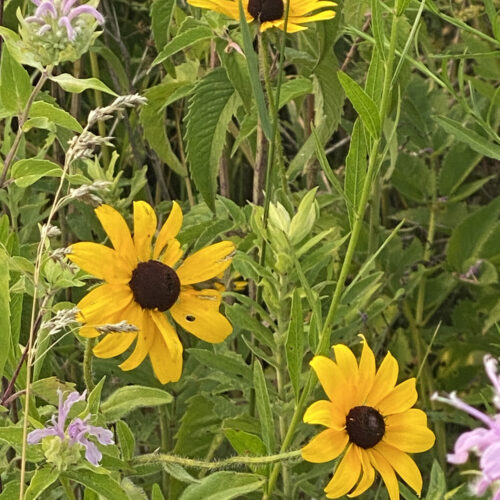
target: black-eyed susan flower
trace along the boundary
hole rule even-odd
[[[290,0],[288,17],[287,32],[291,33],[307,29],[304,25],[311,22],[330,19],[335,16],[335,12],[331,9],[338,4],[330,0]],[[264,31],[270,28],[275,27],[284,30],[286,9],[284,0],[241,0],[247,22],[254,20],[260,23],[260,31]],[[239,0],[188,0],[188,3],[196,7],[208,9],[221,13],[233,19],[239,20]]]
[[[182,346],[175,330],[165,313],[187,331],[207,342],[216,343],[223,341],[232,331],[231,323],[219,312],[221,292],[213,288],[201,289],[192,285],[210,280],[225,270],[230,264],[235,247],[231,241],[220,241],[196,252],[178,265],[183,253],[176,237],[181,227],[183,218],[181,209],[175,201],[169,216],[157,235],[154,247],[151,243],[157,227],[157,218],[153,209],[147,202],[134,202],[134,232],[132,236],[123,217],[112,206],[102,205],[94,211],[108,236],[113,248],[93,242],[83,242],[72,244],[69,258],[82,269],[105,282],[92,290],[76,305],[79,310],[77,318],[83,324],[79,334],[88,338],[101,336],[100,325],[126,321],[138,330],[107,333],[94,348],[93,353],[99,358],[110,358],[123,354],[135,341],[135,346],[129,357],[119,365],[122,370],[131,370],[139,366],[148,355],[157,378],[163,383],[179,380],[182,369]]]
[[[419,469],[408,453],[422,452],[431,448],[435,440],[434,434],[427,426],[427,417],[423,411],[412,407],[417,400],[416,379],[412,378],[396,385],[398,374],[398,363],[389,352],[376,372],[374,353],[364,340],[363,348],[359,364],[349,348],[341,344],[333,346],[336,362],[324,356],[315,356],[310,363],[329,399],[315,402],[305,411],[304,422],[328,427],[311,440],[302,450],[302,455],[305,460],[316,463],[328,462],[337,458],[344,452],[333,477],[324,490],[328,498],[337,498],[347,495],[352,498],[365,492],[374,482],[376,471],[380,474],[387,488],[391,500],[399,500],[399,488],[396,473],[419,495],[422,488],[422,479]]]

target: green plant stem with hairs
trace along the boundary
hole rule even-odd
[[[84,380],[87,391],[89,394],[94,389],[95,385],[93,381],[92,366],[93,353],[92,352],[93,348],[95,345],[96,338],[87,338],[86,341],[84,355],[83,366],[83,370]]]
[[[369,155],[369,162],[360,200],[348,246],[330,305],[320,335],[318,347],[316,354],[327,354],[331,340],[331,332],[344,287],[345,281],[348,276],[363,224],[364,217],[368,204],[372,188],[374,175],[377,171],[380,162],[379,151],[382,141],[382,130],[379,136],[373,140]],[[382,95],[380,105],[380,115],[383,124],[388,112],[392,88],[391,82],[396,50],[399,18],[393,13],[389,46],[386,56],[386,64]],[[280,451],[284,453],[291,443],[295,434],[295,430],[303,413],[306,404],[310,395],[316,384],[314,373],[310,373],[296,407],[285,438],[282,443]],[[280,463],[274,465],[269,481],[266,498],[270,497],[279,475]]]

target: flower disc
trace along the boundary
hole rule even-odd
[[[284,11],[284,7],[283,0],[249,0],[248,7],[248,11],[252,16],[256,20],[261,22],[274,21],[282,18]]]
[[[156,260],[150,260],[147,262],[142,262],[134,269],[129,285],[133,293],[135,301],[143,308],[164,311],[168,310],[174,305],[178,298],[180,293],[180,281],[175,271],[170,267]]]
[[[385,423],[381,414],[376,410],[369,406],[358,406],[351,409],[346,418],[346,430],[351,441],[360,447],[366,449],[371,448],[377,444],[382,438],[385,432]]]

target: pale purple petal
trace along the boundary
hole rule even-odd
[[[80,443],[86,448],[85,456],[87,460],[95,466],[98,466],[100,461],[102,458],[102,454],[99,450],[96,445],[85,438],[81,438]]]
[[[72,9],[68,15],[68,19],[71,21],[76,17],[82,14],[88,14],[92,15],[96,19],[99,24],[104,24],[104,18],[101,13],[91,6],[87,5],[83,5]]]
[[[37,6],[39,6],[41,4],[41,0],[32,0],[33,3]]]
[[[45,437],[50,436],[59,435],[63,440],[65,435],[60,436],[57,429],[53,427],[38,429],[30,432],[27,436],[27,444],[36,444]]]
[[[65,422],[70,411],[72,406],[79,401],[85,400],[86,394],[86,389],[81,395],[76,391],[74,391],[69,394],[63,404],[61,404],[62,393],[58,388],[58,393],[60,394],[59,411],[58,421],[59,425],[64,427]]]
[[[50,25],[49,24],[45,24],[38,30],[37,34],[40,36],[44,35],[46,33],[52,29]]]
[[[73,444],[77,442],[81,442],[81,440],[88,431],[88,424],[83,420],[79,418],[76,418],[72,420],[67,429],[67,432],[70,439],[70,443]]]
[[[75,40],[76,34],[74,30],[68,17],[64,16],[59,19],[58,24],[61,27],[65,27],[67,32],[68,39],[71,41]]]
[[[99,426],[88,425],[88,434],[95,436],[101,444],[106,445],[114,444],[113,433],[109,430]]]
[[[35,22],[40,24],[44,24],[45,22],[44,20],[36,16],[29,16],[25,18],[24,17],[24,21],[29,22]]]
[[[500,488],[499,488],[494,495],[492,499],[493,500],[500,500]]]
[[[64,0],[62,4],[62,13],[65,15],[67,15],[69,11],[72,7],[78,0]]]
[[[53,18],[57,18],[57,11],[53,3],[49,1],[45,1],[39,5],[35,12],[35,16],[40,17],[44,16],[48,14]]]
[[[480,465],[484,475],[492,482],[500,479],[500,442],[497,437],[497,442],[490,442],[490,446],[485,450],[481,457],[480,461]]]
[[[477,496],[483,496],[484,494],[491,484],[491,482],[485,478],[483,476],[481,479],[472,484],[472,489],[473,493]]]
[[[475,429],[475,430],[463,433],[457,440],[454,447],[454,453],[447,456],[448,463],[460,464],[464,463],[468,460],[470,451],[475,451],[480,453],[486,449],[492,441],[492,439],[498,439],[499,437],[495,432],[488,429],[480,428]]]
[[[493,400],[498,409],[500,406],[500,379],[498,375],[498,361],[490,355],[485,355],[483,359],[486,373],[490,379],[495,391],[495,395]]]

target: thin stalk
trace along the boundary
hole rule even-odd
[[[344,287],[358,242],[372,187],[373,177],[377,169],[379,157],[378,153],[382,139],[382,131],[380,136],[374,140],[370,151],[368,167],[359,204],[359,210],[356,214],[351,235],[334,293],[319,339],[317,354],[323,354],[327,352],[331,339],[331,331]],[[393,15],[387,59],[380,107],[382,123],[388,111],[391,93],[391,80],[396,51],[398,18]],[[308,378],[300,397],[280,451],[284,452],[290,444],[294,436],[295,430],[309,396],[315,385],[314,373],[310,372]],[[280,464],[276,463],[273,468],[269,482],[268,497],[270,496],[279,474]]]
[[[66,498],[69,500],[76,500],[76,497],[68,479],[64,477],[60,476],[59,478],[59,482],[60,482],[66,494]]]
[[[83,372],[85,385],[89,394],[94,389],[95,385],[93,381],[92,366],[92,362],[93,356],[92,351],[95,344],[96,338],[88,338],[86,341],[83,364]]]
[[[47,68],[42,72],[36,85],[33,89],[29,97],[24,110],[18,118],[18,129],[13,143],[5,159],[0,179],[0,188],[4,185],[9,167],[10,167],[17,152],[21,140],[24,134],[23,126],[28,118],[31,107],[35,99],[41,90],[43,86],[49,77],[51,72],[51,68]]]

